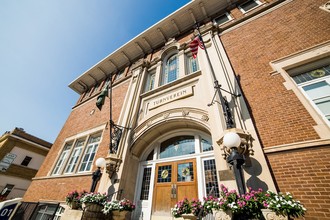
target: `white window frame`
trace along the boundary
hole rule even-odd
[[[321,139],[326,139],[330,138],[329,131],[330,133],[330,128],[327,120],[322,117],[309,100],[293,80],[291,75],[289,74],[290,70],[301,67],[301,66],[321,60],[330,57],[330,41],[327,41],[315,46],[298,52],[279,59],[274,61],[270,62],[270,64],[274,70],[273,75],[280,74],[284,78],[285,82],[283,83],[287,90],[291,90],[293,91],[314,120],[317,123],[314,127],[315,131],[317,132]]]
[[[244,2],[238,6],[239,10],[244,14],[249,12],[253,10],[262,5],[262,3],[258,0],[248,0]],[[258,5],[246,11],[240,6],[250,1],[253,1]]]
[[[147,70],[147,75],[145,83],[144,92],[147,92],[152,90],[155,89],[156,83],[156,68],[154,68],[152,69],[148,71]],[[153,79],[153,83],[151,83],[152,81]]]
[[[52,171],[48,175],[56,176],[63,175],[70,175],[88,172],[91,172],[96,153],[97,153],[98,149],[95,145],[99,146],[102,141],[102,130],[104,130],[106,124],[100,126],[68,138],[64,140],[64,144],[63,149],[59,154],[53,166]],[[84,157],[89,147],[91,138],[95,138],[99,137],[97,142],[93,142],[94,147],[92,147],[95,152],[93,156],[93,160],[89,158],[91,165],[89,170],[79,171]],[[84,144],[81,146],[75,146],[80,140],[84,140]],[[71,145],[70,149],[66,149],[67,145]]]
[[[200,71],[200,67],[198,57],[194,58],[196,59],[193,58],[191,52],[190,54],[186,54],[186,60],[185,71],[186,75],[189,75],[194,73]],[[195,60],[197,66],[197,70],[195,71],[192,70],[192,68],[191,61],[194,60]]]
[[[179,59],[179,53],[177,51],[173,51],[167,55],[163,61],[163,65],[162,72],[160,80],[160,86],[162,86],[173,82],[179,79],[179,68],[180,64]],[[175,56],[176,58],[176,77],[174,80],[170,81],[168,79],[169,72],[168,67],[168,61]]]
[[[79,167],[79,171],[77,172],[87,172],[91,170],[93,161],[94,161],[95,157],[99,144],[101,137],[102,136],[98,135],[96,136],[91,136],[90,135],[88,143],[89,142],[85,148],[85,151],[82,157],[81,156],[81,161]],[[97,141],[91,142],[94,139],[98,139]],[[84,163],[86,164],[84,168],[82,168],[82,167]],[[87,159],[85,162],[84,160],[87,155]]]

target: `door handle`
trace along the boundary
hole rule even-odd
[[[174,199],[177,197],[177,193],[176,186],[177,188],[176,184],[172,184],[171,187],[171,198]]]

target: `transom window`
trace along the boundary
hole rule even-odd
[[[194,136],[181,136],[177,137],[171,138],[163,142],[160,147],[160,153],[159,158],[165,158],[179,156],[191,154],[195,154],[195,141]]]
[[[178,62],[178,58],[177,54],[173,54],[175,55],[170,56],[165,62],[163,73],[161,80],[161,85],[164,85],[173,81],[177,79],[178,78],[179,68]]]
[[[101,134],[95,134],[97,135],[92,135],[88,137],[83,137],[71,142],[66,143],[61,154],[58,159],[55,165],[53,170],[52,175],[59,175],[63,173],[68,174],[79,172],[86,172],[91,170],[92,166],[101,138]]]
[[[323,67],[315,68],[307,72],[302,73],[292,77],[298,86],[303,92],[317,110],[321,114],[330,122],[330,65],[324,65]]]

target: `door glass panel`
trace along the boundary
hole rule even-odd
[[[171,182],[172,168],[172,166],[170,165],[166,165],[164,166],[159,166],[158,171],[157,178],[157,182],[160,183],[164,183]]]
[[[191,162],[186,163],[178,164],[178,168],[177,181],[180,182],[187,182],[194,181],[194,176],[193,163]]]
[[[190,154],[194,154],[195,152],[195,141],[193,136],[178,136],[180,137],[175,137],[167,140],[162,143],[161,142],[160,153],[160,158],[165,158],[179,156]]]

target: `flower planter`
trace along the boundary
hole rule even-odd
[[[227,211],[212,209],[212,212],[215,220],[230,220],[232,219],[232,215],[231,211]]]
[[[274,212],[269,209],[261,209],[263,215],[265,219],[266,220],[288,220],[288,217],[287,216],[277,215],[276,214],[275,212]]]
[[[121,211],[115,210],[113,211],[112,212],[112,219],[115,220],[125,220],[126,214],[129,212],[127,211]]]
[[[89,212],[102,212],[103,206],[98,204],[92,203],[84,203],[84,209]]]
[[[78,207],[80,207],[78,202],[76,201],[74,201],[70,203],[69,206],[71,209],[76,210],[80,208]]]
[[[197,217],[192,214],[182,214],[182,218],[185,220],[197,220]]]

